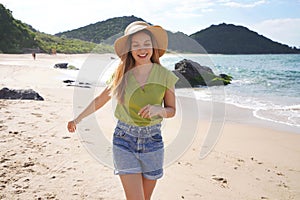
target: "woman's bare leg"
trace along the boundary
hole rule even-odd
[[[151,198],[151,196],[155,187],[157,180],[151,180],[143,177],[143,187],[145,200],[150,200]]]
[[[142,174],[127,174],[123,175],[120,175],[120,178],[125,192],[126,198],[128,200],[143,200],[145,199],[144,194],[143,183],[143,179]]]

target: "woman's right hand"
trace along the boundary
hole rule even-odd
[[[76,128],[76,124],[75,120],[71,120],[73,121],[69,121],[67,127],[69,132],[73,133],[74,131],[75,133]]]

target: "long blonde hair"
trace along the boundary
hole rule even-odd
[[[127,53],[123,54],[120,58],[121,59],[120,63],[115,71],[113,76],[113,80],[110,88],[113,95],[115,95],[119,103],[124,103],[124,96],[125,90],[127,83],[127,72],[135,67],[135,61],[131,53],[131,45],[132,35],[130,35],[127,41],[126,45],[126,49],[128,49]],[[153,53],[151,57],[151,62],[154,63],[160,64],[159,55],[159,49],[155,48],[158,46],[156,41],[154,37],[152,35],[150,31],[146,30],[142,30],[139,32],[144,32],[150,36],[151,38],[153,49]]]

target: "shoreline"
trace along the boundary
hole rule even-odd
[[[111,67],[112,62],[116,55],[109,53],[105,54],[59,54],[55,55],[45,54],[38,54],[36,60],[33,60],[31,54],[0,54],[1,61],[0,65],[5,66],[5,63],[10,63],[10,66],[15,66],[19,65],[29,67],[38,67],[53,68],[54,64],[60,62],[67,62],[71,65],[80,66],[86,69],[88,64],[93,67],[91,67],[90,72],[86,70],[78,76],[79,71],[75,70],[54,69],[53,73],[57,72],[57,76],[54,77],[60,81],[71,79],[79,82],[86,83],[89,81],[88,85],[91,85],[91,87],[99,87],[103,86],[103,81],[106,80],[107,72],[101,72],[98,67],[99,65],[105,68],[104,70],[106,70]],[[289,122],[285,122],[274,119],[276,118],[270,119],[261,114],[260,116],[256,113],[264,113],[266,110],[255,110],[255,108],[251,108],[243,107],[246,105],[237,105],[233,103],[228,102],[225,107],[236,107],[236,110],[240,109],[240,111],[244,112],[251,112],[254,119],[250,119],[251,123],[265,127],[271,127],[277,130],[290,131],[290,132],[299,133],[300,127],[290,124],[286,124]],[[202,104],[208,101],[207,105],[213,104],[208,100],[211,98],[203,97],[206,99],[199,99],[198,97],[194,97]],[[197,89],[193,88],[189,88],[193,92],[197,92]],[[100,83],[99,81],[99,75],[103,79]],[[99,74],[93,74],[94,70]],[[168,54],[165,56],[172,56],[172,54]],[[96,62],[97,62],[97,65],[92,66]],[[185,93],[179,96],[185,96]],[[193,54],[186,54],[189,55],[195,55]],[[179,87],[177,90],[181,90]],[[12,63],[12,59],[14,60]],[[10,76],[9,74],[6,76]],[[244,121],[248,123],[248,121]]]
[[[254,115],[255,110],[249,108],[245,108],[235,105],[229,103],[225,103],[224,105],[225,109],[225,113],[224,122],[230,122],[240,124],[244,124],[254,126],[258,126],[262,128],[271,129],[277,131],[289,132],[292,133],[299,134],[300,132],[299,133],[300,128],[298,127],[282,123],[259,118],[255,116]],[[220,104],[224,104],[222,103],[210,102],[202,100],[197,99],[197,100],[206,114],[211,115],[213,111],[210,111],[206,108],[211,107],[215,104],[217,105]]]
[[[96,128],[100,127],[107,141],[111,141],[112,133],[115,122],[112,111],[114,102],[109,103],[96,113],[85,119],[80,126],[80,132],[73,134],[67,133],[66,124],[73,116],[76,109],[82,110],[91,99],[100,92],[102,87],[97,87],[90,89],[73,87],[69,87],[56,77],[63,75],[61,71],[53,68],[52,63],[64,57],[59,55],[54,59],[48,57],[38,62],[32,60],[32,57],[19,60],[18,55],[12,65],[0,64],[0,87],[23,89],[32,88],[43,97],[46,101],[18,100],[0,100],[0,166],[2,170],[0,174],[0,199],[79,199],[107,199],[114,200],[125,199],[119,177],[114,175],[111,168],[96,160],[94,155],[86,148],[88,144],[95,149],[100,138],[104,139]],[[165,175],[158,183],[152,199],[243,199],[247,200],[258,199],[288,199],[295,200],[300,198],[300,156],[300,135],[276,127],[265,121],[256,119],[250,110],[239,108],[232,105],[216,104],[212,106],[211,102],[200,101],[186,97],[178,97],[178,111],[174,118],[163,120],[163,131],[166,147],[171,146],[178,137],[178,130],[183,122],[186,128],[181,132],[183,140],[188,138],[187,146],[175,160],[165,167]],[[212,149],[204,158],[200,159],[200,151],[205,147],[203,143],[209,131],[213,128],[213,122],[222,122],[218,134]],[[82,92],[83,97],[82,102],[76,102],[74,91]],[[105,64],[111,61],[110,55],[103,55],[99,62]],[[111,155],[110,146],[105,151],[99,150],[106,155]],[[187,138],[194,129],[196,134],[192,137]],[[95,123],[94,127],[88,125],[93,119]],[[211,107],[218,111],[214,115]],[[84,134],[87,138],[82,138],[80,134]],[[74,55],[73,59],[80,59]]]

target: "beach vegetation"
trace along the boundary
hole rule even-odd
[[[79,68],[78,68],[73,65],[68,65],[68,68],[66,69],[73,70],[79,70]]]
[[[93,52],[94,53],[104,53],[113,52],[113,47],[105,44],[96,44],[92,42],[85,41],[78,39],[73,39],[65,37],[59,37],[44,33],[39,32],[29,25],[24,23],[21,21],[13,18],[12,11],[8,10],[0,3],[0,39],[0,52],[5,53],[30,53],[34,52],[47,53],[64,53],[68,54],[87,53]]]

